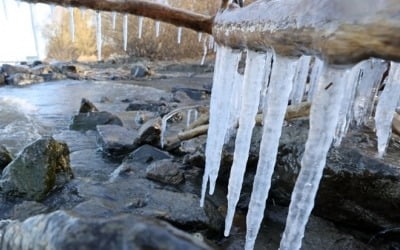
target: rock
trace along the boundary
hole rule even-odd
[[[85,98],[82,98],[81,103],[80,110],[79,108],[79,113],[85,113],[94,112],[98,112],[99,110],[97,108],[92,102]]]
[[[146,172],[146,177],[149,179],[157,181],[166,184],[174,185],[178,185],[182,183],[184,181],[184,177],[183,172],[180,168],[181,168],[181,165],[169,159],[165,159],[167,160],[162,160],[154,162],[147,167]]]
[[[7,64],[3,64],[1,68],[2,68],[2,72],[5,73],[6,76],[10,76],[19,73],[26,74],[30,74],[31,72],[29,68],[25,66],[20,66]]]
[[[74,65],[61,65],[61,72],[67,73],[71,73],[76,74],[78,73],[77,67]]]
[[[9,221],[5,223],[0,227],[2,238],[0,249],[29,249],[33,250],[50,249],[57,249],[61,250],[74,249],[87,250],[96,249],[100,250],[117,249],[160,249],[181,250],[194,249],[192,250],[211,249],[209,246],[188,234],[173,227],[167,223],[159,220],[146,218],[132,215],[124,215],[98,219],[78,216],[72,213],[64,211],[58,211],[45,215],[40,215],[32,217],[22,222],[16,221]]]
[[[73,118],[72,124],[70,125],[70,129],[74,130],[83,131],[92,130],[96,130],[96,126],[99,125],[117,125],[122,126],[123,124],[121,120],[116,116],[108,112],[104,111],[100,112],[96,112],[84,113],[76,115]]]
[[[2,74],[0,69],[0,86],[7,84],[6,83],[6,78],[3,72]]]
[[[60,73],[60,71],[56,68],[51,65],[47,65],[41,64],[36,66],[35,65],[32,69],[31,67],[31,72],[36,75],[40,75],[56,73]]]
[[[102,96],[100,99],[100,103],[112,103],[112,101],[109,97],[105,96]]]
[[[146,66],[139,64],[135,65],[131,68],[131,76],[137,78],[141,78],[146,76],[150,74],[149,70]]]
[[[122,120],[123,126],[129,129],[136,130],[140,128],[143,124],[144,123],[153,118],[156,117],[156,114],[152,112],[146,111],[122,111],[124,112],[119,112],[115,113],[116,116]]]
[[[0,145],[0,174],[4,168],[12,161],[12,157],[11,154],[4,146]]]
[[[7,78],[7,83],[10,85],[22,86],[31,84],[35,83],[44,82],[44,78],[41,76],[36,75],[29,73],[15,73]]]
[[[149,120],[141,126],[138,132],[138,138],[136,142],[138,146],[139,145],[147,144],[154,145],[159,145],[160,143],[161,123],[161,118],[154,118]]]
[[[53,188],[61,187],[74,176],[70,167],[69,150],[67,145],[56,141],[50,137],[46,137],[37,140],[28,146],[4,169],[0,182],[0,192],[8,196],[18,196],[30,200],[42,200]]]
[[[196,64],[192,64],[187,63],[183,64],[172,64],[165,66],[164,70],[168,71],[187,72],[202,73],[206,73],[213,72],[213,65],[209,64],[202,65]]]
[[[147,111],[157,113],[159,113],[161,117],[162,116],[170,112],[172,109],[167,103],[163,102],[132,102],[134,103],[130,103],[126,109],[126,111]]]
[[[176,98],[176,96],[179,92],[181,96],[183,91],[189,98],[196,101],[200,101],[206,99],[207,95],[207,92],[204,90],[200,89],[186,88],[179,87],[175,87],[173,88],[172,89],[172,93],[174,94],[174,98]]]
[[[32,216],[45,213],[49,211],[49,208],[41,203],[34,201],[23,201],[23,202],[15,206],[14,206],[12,214],[12,219],[23,220],[24,220]]]
[[[110,156],[120,158],[118,157],[124,156],[134,150],[136,146],[137,132],[132,130],[128,130],[127,128],[116,125],[97,125],[97,131],[99,134],[98,143],[101,148],[103,152]]]
[[[39,65],[43,65],[43,62],[39,60],[36,60],[34,61],[33,62],[31,65],[33,67],[35,67]]]

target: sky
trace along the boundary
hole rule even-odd
[[[27,56],[35,56],[37,55],[35,47],[34,37],[32,29],[31,18],[29,4],[24,2],[20,2],[15,0],[0,0],[0,63],[6,61],[25,61]],[[39,58],[42,59],[45,57],[45,41],[42,35],[42,30],[45,24],[50,21],[51,14],[51,10],[50,6],[42,4],[35,4],[33,7],[38,40],[39,52]]]

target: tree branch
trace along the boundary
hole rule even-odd
[[[58,4],[57,5],[76,7],[83,7],[95,10],[104,11],[112,11],[131,14],[139,16],[142,16],[179,26],[188,28],[197,31],[212,34],[212,29],[213,17],[208,16],[172,7],[164,5],[141,0],[131,0],[127,1],[115,0],[21,0],[26,2],[33,3]]]

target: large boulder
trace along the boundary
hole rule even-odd
[[[0,182],[0,192],[8,196],[16,196],[31,200],[41,200],[53,189],[62,186],[72,178],[73,174],[70,166],[69,151],[68,146],[64,143],[59,142],[50,137],[46,137],[37,140],[28,146],[4,169]]]
[[[96,126],[99,125],[116,125],[123,126],[123,124],[121,120],[115,115],[111,113],[104,111],[100,112],[97,112],[81,113],[77,115],[76,114],[73,118],[72,124],[70,125],[70,129],[74,130],[83,131],[92,130],[96,130]]]
[[[44,215],[38,215],[30,218],[22,222],[18,221],[4,221],[0,223],[1,249],[10,249],[33,250],[52,249],[65,250],[74,249],[87,250],[96,249],[100,250],[119,249],[157,249],[184,250],[191,249],[195,250],[206,249],[212,249],[207,245],[196,238],[173,227],[167,223],[159,220],[130,215],[115,216],[108,218],[92,218],[82,217],[70,212],[58,211]]]
[[[80,113],[99,112],[97,111],[99,111],[97,107],[89,100],[85,98],[82,98],[80,107],[79,112]]]
[[[10,152],[4,146],[0,145],[0,172],[12,161],[12,157]]]

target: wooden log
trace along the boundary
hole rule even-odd
[[[243,8],[230,8],[216,15],[213,26],[213,34],[216,40],[220,44],[234,48],[246,48],[264,51],[272,47],[279,54],[285,56],[299,56],[304,54],[318,56],[332,64],[352,64],[371,57],[376,57],[400,62],[400,1],[396,0],[302,0],[292,0],[278,1],[260,0]]]
[[[127,1],[117,0],[21,0],[30,3],[37,3],[54,4],[71,7],[84,7],[90,9],[102,11],[112,11],[146,17],[175,25],[177,26],[184,27],[197,31],[211,34],[212,29],[213,17],[208,16],[164,5],[142,0],[131,0]]]

